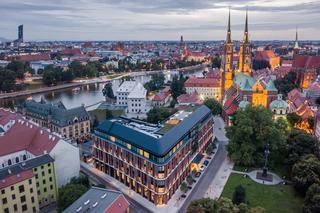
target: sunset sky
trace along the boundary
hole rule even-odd
[[[273,39],[286,40],[294,39],[296,26],[299,30],[299,36],[301,40],[320,39],[320,0],[254,0],[250,1],[240,0],[141,0],[0,0],[0,37],[15,39],[17,35],[17,26],[23,23],[25,30],[25,40],[179,40],[180,35],[184,35],[185,40],[218,40],[225,39],[228,10],[231,6],[232,39],[237,40],[241,39],[244,27],[245,11],[248,6],[249,13],[249,31],[251,40],[269,40]]]

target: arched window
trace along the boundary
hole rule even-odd
[[[26,155],[23,155],[23,160],[26,160],[27,159]]]
[[[16,163],[19,163],[19,157],[16,157]]]
[[[11,159],[8,160],[8,165],[10,166],[12,163]]]

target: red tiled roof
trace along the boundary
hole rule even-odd
[[[261,51],[256,51],[255,54],[255,60],[270,60],[268,59],[279,57],[277,56],[276,56],[272,50],[265,50]]]
[[[164,101],[167,96],[168,95],[163,94],[165,93],[160,92],[158,93],[154,96],[153,101]]]
[[[82,54],[80,49],[78,48],[69,48],[65,49],[61,51],[60,52],[61,55],[69,56],[80,55]]]
[[[200,104],[201,102],[201,101],[197,92],[195,92],[191,94],[183,94],[178,97],[177,96],[178,103],[189,103]]]
[[[238,109],[238,105],[234,103],[225,111],[227,115],[231,115]]]
[[[21,55],[13,57],[14,59],[24,62],[37,61],[41,61],[39,60],[45,61],[50,60],[50,55],[48,54],[29,54],[25,55]]]
[[[314,56],[298,55],[294,55],[293,60],[293,65],[291,65],[295,68],[303,68],[307,69],[320,68],[320,56]]]
[[[34,155],[42,155],[45,151],[49,153],[53,149],[60,139],[57,135],[52,135],[50,140],[49,137],[50,133],[40,127],[25,120],[17,114],[9,115],[7,111],[0,109],[1,123],[7,120],[14,120],[15,122],[11,128],[5,132],[3,136],[0,136],[0,156],[6,155],[12,153],[18,152],[19,151],[26,150],[30,152]]]
[[[220,85],[220,81],[219,79],[209,78],[203,78],[191,77],[184,83],[185,87],[219,87]]]
[[[4,179],[0,180],[0,189],[2,189],[12,185],[31,178],[34,176],[34,172],[33,174],[32,170],[25,170],[27,171],[22,171],[21,173],[9,176],[8,176]]]
[[[220,70],[218,69],[212,69],[214,70],[210,70],[207,74],[207,78],[219,79],[219,81],[221,77],[220,72]]]

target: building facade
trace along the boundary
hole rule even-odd
[[[94,145],[93,152],[96,168],[104,172],[122,183],[156,205],[162,205],[167,203],[186,177],[191,171],[191,164],[193,159],[198,153],[202,153],[206,147],[213,140],[213,120],[211,112],[207,107],[201,106],[192,112],[188,111],[181,111],[172,116],[166,123],[156,125],[129,119],[107,120],[97,128],[94,134]]]
[[[38,212],[42,208],[52,203],[57,201],[57,189],[54,164],[54,159],[48,154],[40,156],[0,169],[0,178],[1,182],[0,187],[1,192],[0,196],[2,203],[2,212]]]
[[[46,127],[52,131],[58,133],[61,137],[72,140],[77,142],[81,141],[87,137],[90,133],[90,119],[89,115],[84,106],[74,108],[70,109],[66,109],[66,108],[61,101],[55,104],[47,103],[43,100],[37,102],[32,100],[30,101],[25,101],[22,105],[18,106],[18,111],[27,118],[38,124],[42,127]]]
[[[209,99],[207,98],[212,99],[220,100],[221,98],[221,88],[220,81],[219,79],[205,78],[190,77],[184,84],[186,89],[186,93],[191,95],[195,92],[199,94],[199,96],[202,100]]]

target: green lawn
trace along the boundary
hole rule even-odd
[[[246,190],[246,196],[249,206],[253,207],[258,206],[265,208],[267,213],[299,213],[302,211],[302,207],[303,199],[294,195],[295,193],[293,187],[288,185],[284,185],[268,186],[256,183],[249,178],[245,178],[241,175],[236,174],[232,174],[229,178],[227,183],[221,196],[223,197],[227,197],[232,199],[232,195],[235,187],[241,184]]]

